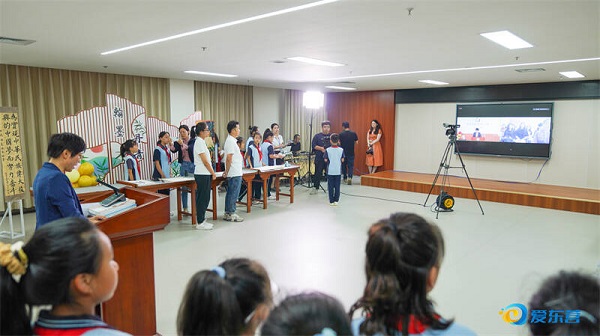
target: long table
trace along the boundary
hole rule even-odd
[[[263,184],[263,209],[267,209],[268,199],[268,187],[267,183],[269,178],[273,175],[275,179],[276,199],[278,201],[281,196],[286,196],[290,197],[290,203],[294,203],[294,179],[295,175],[300,167],[299,165],[291,165],[287,166],[283,165],[278,165],[274,166],[265,166],[254,169],[257,175],[261,177]],[[290,193],[288,194],[280,192],[280,178],[289,177],[290,181]],[[290,176],[284,176],[285,172]]]
[[[172,178],[165,178],[158,181],[147,180],[125,181],[117,181],[118,183],[149,191],[155,192],[164,189],[177,188],[177,217],[180,222],[183,218],[183,214],[191,215],[192,219],[192,224],[197,224],[196,213],[196,190],[197,186],[193,177],[174,177]],[[182,210],[181,192],[184,187],[189,188],[191,196],[190,203],[191,201],[191,212],[186,212]]]

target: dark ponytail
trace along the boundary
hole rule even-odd
[[[439,268],[444,255],[444,244],[440,229],[416,214],[402,213],[394,213],[389,218],[381,220],[372,226],[369,231],[369,237],[366,248],[366,267],[367,281],[362,298],[353,305],[350,311],[351,316],[357,309],[363,309],[367,317],[361,328],[361,332],[369,335],[378,333],[393,334],[401,330],[403,334],[408,334],[408,322],[411,315],[420,322],[435,330],[448,328],[454,320],[441,320],[427,296],[427,285],[429,273],[434,266]]]
[[[126,154],[131,152],[131,148],[135,146],[137,141],[130,139],[128,140],[127,140],[121,145],[120,150],[120,154],[124,159]]]

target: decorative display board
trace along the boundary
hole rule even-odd
[[[21,139],[18,109],[14,108],[0,108],[0,139],[1,144],[0,149],[0,160],[2,163],[2,173],[4,197],[5,202],[24,199],[25,191],[25,185],[23,161],[23,145]]]
[[[133,103],[128,100],[112,94],[106,94],[107,106],[97,107],[81,111],[74,115],[63,118],[57,122],[58,132],[70,132],[81,136],[85,141],[88,148],[84,154],[83,161],[93,163],[95,170],[95,175],[106,182],[111,183],[125,179],[123,160],[120,154],[120,145],[129,139],[136,139],[139,149],[138,155],[141,160],[141,179],[150,179],[152,172],[152,155],[158,139],[158,134],[162,131],[167,131],[173,136],[178,137],[178,127],[154,117],[148,117],[144,107]],[[176,159],[176,154],[173,154],[172,176],[177,176],[179,171],[179,165]]]

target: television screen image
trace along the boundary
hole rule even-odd
[[[457,131],[456,149],[461,153],[470,154],[539,158],[550,158],[553,103],[521,103],[519,104],[473,104],[457,105],[456,124],[460,125]]]

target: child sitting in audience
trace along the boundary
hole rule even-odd
[[[540,288],[532,297],[529,303],[529,309],[528,324],[533,335],[600,335],[600,284],[598,278],[574,272],[561,271],[561,272],[545,280]]]
[[[113,329],[94,314],[97,305],[110,299],[116,290],[119,266],[113,259],[113,252],[110,239],[86,219],[70,217],[51,222],[38,229],[26,245],[18,243],[11,245],[0,243],[0,315],[0,334],[5,335],[25,334],[48,335],[79,335],[92,334],[115,335],[129,335]],[[32,328],[30,322],[31,310],[25,305],[52,305],[51,310],[42,310],[36,323]]]
[[[419,334],[424,335],[461,335],[465,336],[476,335],[472,331],[440,316],[436,311],[432,302],[428,297],[428,293],[434,288],[444,255],[444,242],[440,229],[416,214],[396,213],[373,224],[369,230],[366,248],[366,268],[367,282],[363,296],[351,307],[350,315],[360,309],[364,316],[352,322],[353,335],[372,335],[376,334],[395,335]]]
[[[243,258],[227,260],[211,270],[200,271],[193,275],[187,286],[180,306],[177,321],[178,335],[254,335],[257,328],[267,317],[272,305],[272,296],[270,279],[264,267],[258,262]]]
[[[261,329],[261,335],[332,335],[351,335],[350,320],[341,303],[333,297],[317,292],[313,292],[290,296],[283,300],[270,314]]]

